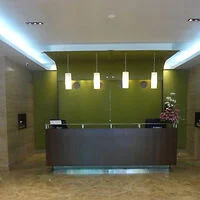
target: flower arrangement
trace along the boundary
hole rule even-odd
[[[179,121],[179,114],[180,110],[176,108],[176,101],[175,96],[176,94],[172,92],[171,92],[169,96],[166,97],[166,99],[164,107],[164,113],[163,111],[160,115],[160,119],[166,122],[173,124],[173,127],[177,127],[177,125]]]

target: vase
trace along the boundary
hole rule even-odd
[[[173,123],[172,127],[173,125],[173,128],[177,128],[177,123]]]

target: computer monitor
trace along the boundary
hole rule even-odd
[[[68,128],[67,124],[65,120],[57,119],[50,119],[50,123],[49,123],[52,128],[61,129],[63,129]]]
[[[145,128],[166,128],[166,124],[162,123],[160,119],[158,118],[152,118],[150,119],[151,118],[145,120],[146,125],[145,123]]]

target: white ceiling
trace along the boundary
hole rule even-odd
[[[31,46],[41,52],[46,51],[63,50],[63,45],[87,44],[100,44],[123,43],[127,44],[131,43],[150,43],[158,45],[164,43],[172,46],[174,45],[187,43],[197,39],[200,35],[200,23],[191,23],[187,22],[188,18],[192,17],[196,18],[200,17],[200,0],[124,0],[49,0],[0,0],[0,19],[7,23],[15,32],[20,34]],[[44,26],[34,26],[25,24],[26,21],[40,21],[44,22]],[[107,17],[111,14],[111,18]]]

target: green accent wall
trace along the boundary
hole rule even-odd
[[[105,123],[110,121],[114,123],[136,122],[144,122],[146,118],[159,118],[162,107],[162,86],[164,89],[164,98],[171,92],[176,92],[176,95],[178,106],[181,110],[181,115],[183,119],[186,119],[186,112],[187,78],[187,72],[174,70],[173,71],[167,70],[163,71],[164,59],[157,59],[156,66],[156,70],[158,73],[158,89],[150,89],[150,76],[152,69],[152,60],[129,60],[127,69],[130,74],[130,85],[129,89],[121,89],[121,74],[124,69],[124,64],[123,60],[119,61],[101,61],[98,66],[98,70],[101,74],[101,78],[102,88],[99,90],[93,90],[93,72],[95,72],[95,62],[90,60],[74,60],[70,62],[70,71],[72,75],[73,82],[80,82],[80,89],[65,90],[64,75],[67,71],[65,63],[57,61],[58,70],[56,71],[33,72],[34,88],[34,109],[35,131],[36,149],[42,149],[45,147],[44,134],[45,131],[44,124],[49,122],[49,119],[58,117],[64,119],[69,123]],[[178,127],[178,147],[180,148],[185,147],[186,133],[186,121],[181,120]],[[147,88],[141,88],[140,83],[145,80],[148,84]]]
[[[55,71],[43,71],[41,72],[35,72],[33,73],[34,93],[34,114],[35,134],[35,143],[36,149],[44,149],[45,147],[45,124],[49,122],[49,119],[56,118],[57,118],[57,72]]]
[[[119,87],[119,81],[110,81],[102,80],[103,86],[100,90],[93,90],[93,82],[90,80],[81,80],[80,83],[80,89],[66,91],[64,88],[64,81],[59,83],[59,91],[60,95],[59,102],[60,118],[65,119],[70,123],[105,123],[111,121],[115,123],[117,122],[122,123],[130,122],[134,123],[140,122],[144,122],[146,118],[158,118],[160,114],[161,110],[161,100],[160,85],[158,90],[150,90],[150,82],[151,81],[147,80],[149,87],[141,89],[139,80],[130,81],[130,85],[129,89],[123,89]]]
[[[186,142],[186,126],[187,120],[186,122],[187,116],[187,95],[188,71],[186,70],[164,70],[163,74],[164,84],[164,101],[166,96],[170,96],[169,95],[170,92],[174,92],[176,93],[177,107],[178,108],[180,109],[180,115],[181,119],[179,120],[178,129],[178,148],[185,148]]]
[[[162,70],[164,60],[157,60],[156,68],[158,72],[159,79],[158,84],[158,89],[150,89],[150,76],[152,69],[152,61],[147,60],[141,61],[137,61],[129,60],[127,69],[130,74],[129,89],[121,89],[121,75],[124,70],[124,65],[123,60],[119,61],[105,61],[99,63],[98,70],[101,74],[101,82],[103,86],[100,90],[93,90],[93,73],[95,70],[95,63],[92,61],[73,61],[70,67],[70,71],[72,74],[73,83],[77,81],[81,84],[79,89],[65,90],[64,78],[64,74],[66,71],[66,64],[57,62],[58,70],[59,100],[59,117],[70,123],[99,123],[116,122],[123,123],[130,122],[135,123],[140,122],[144,122],[146,118],[159,118],[162,107],[162,94],[161,90],[162,86]],[[145,80],[148,84],[147,88],[141,88],[140,82]]]

